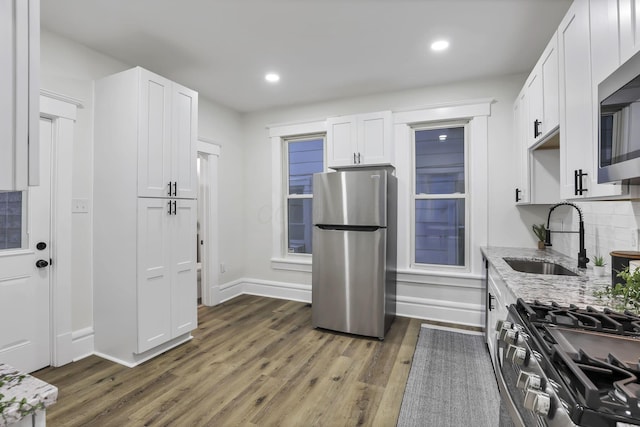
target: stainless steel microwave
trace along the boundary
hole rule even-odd
[[[618,181],[631,184],[640,184],[640,53],[637,53],[598,85],[598,96],[600,117],[599,126],[598,165],[598,182],[602,183]]]

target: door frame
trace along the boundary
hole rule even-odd
[[[219,236],[218,181],[218,166],[221,153],[221,145],[214,141],[200,137],[197,146],[198,155],[206,160],[201,163],[200,176],[198,183],[199,189],[203,180],[209,184],[204,188],[203,200],[198,201],[202,206],[203,220],[200,226],[200,235],[204,243],[201,248],[201,292],[202,304],[209,306],[215,306],[221,302],[221,298],[219,286],[219,244],[218,240]]]
[[[73,159],[74,128],[78,109],[83,108],[82,101],[42,89],[40,93],[40,117],[52,120],[51,181],[51,233],[50,240],[52,264],[50,272],[50,289],[51,323],[50,331],[51,337],[50,360],[51,366],[59,366],[73,362],[72,324],[72,302],[71,298],[72,264],[72,166],[69,162]]]

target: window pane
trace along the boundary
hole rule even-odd
[[[301,253],[312,254],[312,199],[306,198],[304,199],[288,199],[288,253]]]
[[[415,263],[463,266],[465,262],[464,256],[465,252],[465,199],[431,199],[429,200],[416,200],[415,225]]]
[[[317,138],[308,140],[292,141],[287,144],[288,148],[289,193],[290,194],[312,194],[312,177],[314,173],[323,172],[323,154],[324,138]]]
[[[465,192],[464,157],[464,126],[451,128],[422,130],[415,131],[416,157],[416,194],[449,194]]]
[[[22,201],[23,197],[23,192],[0,192],[0,250],[5,249],[13,249],[22,247],[22,211],[23,205]]]

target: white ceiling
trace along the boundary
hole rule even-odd
[[[526,72],[531,70],[570,4],[570,0],[41,0],[42,27],[132,65],[139,65],[194,89],[204,96],[241,112],[426,86],[472,79]],[[438,53],[430,52],[429,45],[435,38],[447,38],[451,44],[449,51]],[[281,81],[275,85],[264,82],[264,74],[269,71],[281,73]]]

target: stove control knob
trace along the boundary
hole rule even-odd
[[[496,331],[500,331],[504,329],[512,329],[512,323],[508,321],[504,320],[498,320],[496,323],[495,329]]]
[[[542,382],[541,377],[537,375],[532,373],[521,371],[518,377],[516,385],[517,388],[524,390],[530,389],[535,390],[542,390]]]
[[[518,341],[518,335],[519,335],[518,331],[517,331],[513,329],[505,329],[501,332],[500,337],[505,343],[512,344],[516,344]]]
[[[528,389],[525,393],[524,403],[524,407],[530,410],[539,415],[544,416],[548,415],[550,411],[551,407],[551,399],[549,395],[541,391],[537,390]]]
[[[516,348],[513,353],[511,358],[513,363],[520,366],[525,365],[527,365],[529,360],[529,354],[528,352],[525,348],[521,347],[516,347]]]
[[[510,360],[513,363],[517,365],[524,366],[528,365],[529,359],[529,354],[527,349],[516,345],[510,344],[506,351],[506,359]]]

